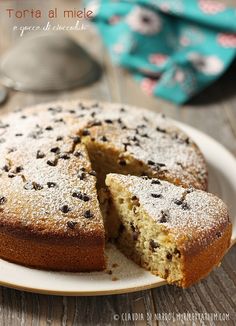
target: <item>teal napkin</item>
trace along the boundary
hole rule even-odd
[[[222,75],[236,56],[236,9],[227,8],[224,4],[208,0],[142,0],[124,1],[94,0],[88,2],[94,13],[94,22],[97,26],[114,62],[130,70],[143,89],[146,93],[164,98],[178,104],[184,103],[212,83]]]

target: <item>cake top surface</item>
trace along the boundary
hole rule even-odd
[[[145,212],[157,223],[162,226],[164,230],[169,230],[177,241],[183,242],[187,249],[194,248],[196,243],[200,246],[203,247],[210,243],[216,238],[221,236],[223,232],[230,222],[227,208],[223,201],[212,194],[192,188],[187,189],[180,186],[176,186],[168,182],[154,178],[150,179],[146,177],[129,176],[113,174],[108,174],[106,181],[107,184],[118,183],[122,189],[127,189],[133,199],[138,201]]]
[[[86,135],[91,128],[99,128],[99,137],[98,141],[105,142],[125,153],[129,153],[139,160],[149,165],[151,169],[164,172],[186,183],[203,189],[206,184],[206,168],[204,160],[198,148],[186,134],[175,127],[171,121],[160,115],[141,109],[123,106],[119,104],[99,103],[91,101],[72,101],[37,105],[31,108],[19,109],[15,112],[1,117],[0,124],[0,226],[9,226],[14,225],[15,228],[27,228],[32,232],[66,234],[72,236],[78,233],[86,235],[95,230],[102,232],[103,224],[99,209],[96,191],[96,179],[88,158],[87,152],[78,135]]]

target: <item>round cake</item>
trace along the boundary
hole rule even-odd
[[[207,190],[207,169],[203,156],[195,143],[171,121],[163,116],[143,109],[127,107],[119,104],[99,103],[91,101],[73,101],[38,105],[33,107],[19,110],[1,117],[0,126],[0,232],[0,258],[28,266],[50,270],[81,271],[101,270],[105,268],[105,229],[97,193],[105,184],[105,178],[108,173],[128,174],[160,179],[187,188]]]

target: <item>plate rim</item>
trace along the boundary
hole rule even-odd
[[[44,294],[44,295],[67,296],[93,296],[114,295],[135,292],[159,287],[167,284],[168,283],[164,280],[160,278],[156,281],[150,283],[141,285],[134,286],[123,288],[104,290],[84,290],[80,291],[76,290],[67,290],[69,291],[61,290],[54,290],[50,289],[33,287],[29,286],[21,285],[17,283],[2,281],[0,279],[0,286],[32,293]],[[227,154],[235,164],[236,169],[236,159],[234,155],[224,146],[216,140],[207,134],[200,130],[192,126],[176,120],[169,118],[174,124],[192,137],[191,131],[196,134],[206,139],[215,145]],[[236,244],[236,235],[235,238],[231,238],[230,246],[228,250],[225,255],[226,255],[231,248]],[[27,267],[32,271],[35,269]],[[54,273],[53,270],[49,272]]]

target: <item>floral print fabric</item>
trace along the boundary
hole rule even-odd
[[[89,1],[90,8],[95,12],[94,20],[114,62],[130,70],[145,93],[152,95],[159,96],[178,104],[183,104],[222,75],[236,56],[236,9],[228,8],[223,4],[212,0],[148,0],[114,1],[104,0],[96,1]]]

